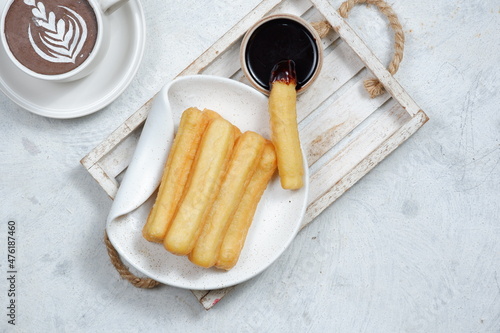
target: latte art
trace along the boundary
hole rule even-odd
[[[22,65],[39,74],[54,75],[66,73],[75,69],[85,62],[91,54],[97,40],[98,26],[96,15],[88,0],[14,0],[7,12],[5,19],[4,30],[7,43],[12,54]]]
[[[43,2],[38,2],[35,8],[32,9],[34,24],[40,28],[37,34],[33,35],[31,24],[29,25],[28,30],[29,39],[32,47],[38,55],[49,62],[62,63],[76,62],[76,58],[79,54],[87,37],[87,27],[85,22],[81,16],[76,12],[65,6],[58,6],[66,11],[62,18],[57,19],[53,11],[47,14]],[[25,3],[29,4],[30,0],[25,0]],[[44,45],[39,46],[40,42]]]

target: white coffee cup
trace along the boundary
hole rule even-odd
[[[80,79],[90,74],[97,66],[105,56],[107,52],[111,32],[108,26],[108,16],[117,9],[129,0],[86,0],[90,5],[94,12],[97,24],[97,34],[95,43],[90,53],[85,61],[75,68],[66,72],[59,74],[43,74],[36,72],[22,64],[16,57],[10,49],[6,35],[5,27],[7,14],[13,3],[18,2],[23,0],[9,0],[6,4],[3,10],[0,23],[0,35],[3,47],[11,62],[17,66],[23,72],[35,78],[48,81],[57,82],[68,82]],[[36,11],[38,7],[45,2],[52,4],[58,0],[24,0],[24,3],[28,6],[35,5],[32,10]]]

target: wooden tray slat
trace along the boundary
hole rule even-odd
[[[364,89],[362,80],[360,80],[340,97],[323,110],[321,114],[303,128],[300,129],[301,140],[310,166],[314,164],[318,159],[324,155],[383,104],[388,100],[389,96],[385,94],[373,99],[364,98],[367,92]]]
[[[299,96],[297,102],[297,116],[299,123],[316,109],[330,96],[355,76],[364,66],[363,64],[355,54],[345,43],[340,43],[332,52],[325,56],[322,70],[314,84],[306,91]]]
[[[311,184],[309,196],[310,203],[318,200],[331,186],[331,184],[335,184],[356,165],[366,158],[369,153],[377,148],[385,139],[389,137],[408,120],[408,116],[400,106],[396,104],[389,112],[384,112],[353,140],[322,166],[320,170],[311,176]]]
[[[427,115],[422,111],[419,112],[383,142],[364,159],[363,159],[341,178],[328,188],[328,186],[321,178],[321,174],[331,174],[331,170],[327,167],[335,163],[332,159],[329,164],[322,167],[321,173],[316,173],[311,179],[311,184],[317,185],[316,193],[321,193],[321,197],[316,194],[316,199],[309,198],[309,205],[302,226],[307,225],[326,208],[350,188],[380,162],[398,147],[419,129],[428,119]],[[403,115],[404,109],[400,106],[398,110]],[[363,142],[359,141],[357,146],[363,146]],[[322,185],[322,189],[318,187]],[[340,159],[337,160],[341,163]]]

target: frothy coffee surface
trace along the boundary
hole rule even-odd
[[[96,41],[98,29],[96,17],[93,9],[87,0],[14,0],[6,15],[5,22],[5,35],[10,50],[17,60],[26,67],[37,73],[49,75],[54,75],[66,73],[80,66],[89,56],[93,49]]]

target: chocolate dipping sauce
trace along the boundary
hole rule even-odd
[[[266,90],[270,90],[270,79],[274,66],[281,61],[286,60],[291,60],[295,63],[295,67],[297,78],[297,90],[307,83],[312,77],[319,62],[319,54],[314,36],[303,26],[297,22],[286,18],[280,18],[265,22],[254,31],[250,37],[247,44],[244,57],[249,73],[260,86]]]

